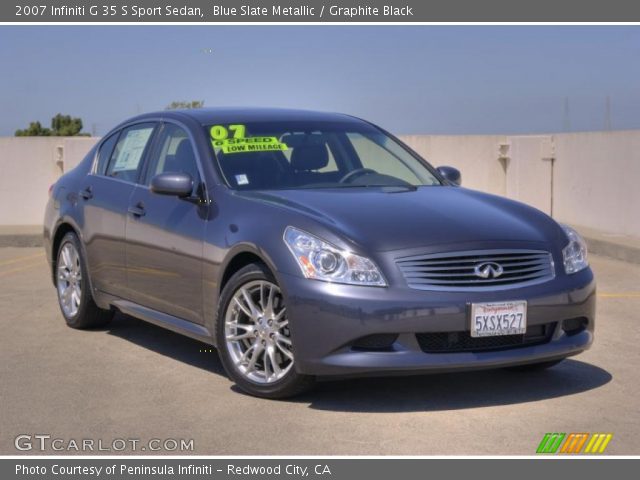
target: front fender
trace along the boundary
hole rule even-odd
[[[255,257],[268,267],[281,287],[285,298],[287,294],[286,289],[282,287],[282,267],[290,263],[299,270],[293,258],[279,236],[278,238],[282,245],[275,242],[265,242],[263,238],[260,245],[257,240],[242,239],[238,241],[228,248],[222,249],[211,244],[206,244],[205,247],[203,280],[204,288],[204,300],[205,326],[211,332],[214,344],[216,344],[216,321],[219,301],[225,279],[228,279],[230,268],[234,270],[248,264],[244,261],[234,266],[234,261],[247,254]]]

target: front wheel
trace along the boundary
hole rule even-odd
[[[258,264],[251,264],[241,269],[232,276],[223,290],[216,323],[218,348],[222,363],[228,375],[241,388],[248,393],[255,396],[274,399],[290,397],[302,393],[314,384],[314,378],[295,372],[295,355],[289,328],[289,321],[283,295],[275,279],[265,266]]]

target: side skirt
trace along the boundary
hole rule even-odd
[[[99,297],[99,306],[107,304],[123,313],[161,327],[214,346],[213,335],[211,331],[204,326],[164,313],[145,307],[130,301],[101,292],[97,295],[93,295]]]

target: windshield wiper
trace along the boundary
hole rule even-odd
[[[417,186],[409,185],[396,185],[374,184],[357,184],[353,185],[347,185],[336,187],[337,188],[383,188],[388,193],[399,193],[407,191],[413,191],[417,190]]]
[[[326,189],[345,189],[368,188],[380,188],[384,189],[385,193],[401,193],[411,191],[416,191],[419,186],[407,185],[388,185],[374,184],[370,185],[366,184],[357,184],[353,185],[342,185],[304,186],[297,187],[291,188],[295,190],[312,189]]]
[[[419,187],[412,185],[396,185],[392,186],[388,186],[384,187],[385,189],[385,193],[400,193],[412,191],[416,191]]]

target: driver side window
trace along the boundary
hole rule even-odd
[[[145,180],[145,184],[149,185],[154,176],[161,173],[178,172],[188,173],[192,178],[196,187],[200,181],[200,177],[192,143],[186,131],[182,128],[174,124],[166,123],[163,127],[160,133],[156,148],[152,156],[148,171]]]

